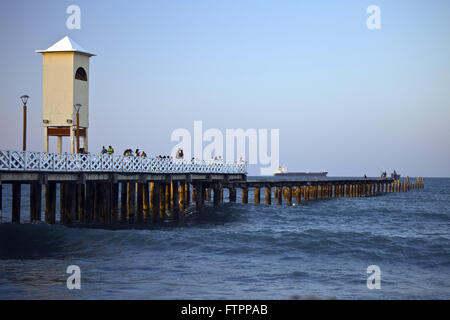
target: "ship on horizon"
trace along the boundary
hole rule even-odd
[[[288,172],[286,167],[279,167],[277,171],[274,174],[274,176],[283,176],[302,177],[326,177],[328,173],[327,171],[323,170],[319,172]]]

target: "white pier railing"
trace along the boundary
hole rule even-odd
[[[233,174],[247,174],[247,166],[245,162],[227,162],[215,160],[189,160],[166,158],[154,158],[126,156],[83,154],[67,154],[21,151],[14,151],[0,150],[0,171],[19,171],[42,172],[105,172],[128,173],[210,173]]]

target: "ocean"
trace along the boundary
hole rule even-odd
[[[327,299],[450,299],[450,178],[425,178],[425,189],[401,193],[393,193],[365,198],[345,198],[311,201],[294,206],[253,204],[253,192],[249,192],[249,204],[240,204],[240,191],[236,203],[225,203],[215,208],[209,203],[198,213],[194,213],[179,221],[150,225],[148,229],[109,230],[86,228],[68,228],[64,226],[39,223],[14,225],[3,222],[0,226],[0,299],[289,299],[293,297]],[[66,270],[69,265],[78,265],[81,271],[81,289],[69,290],[66,285],[69,275]],[[11,221],[11,187],[3,184],[3,220]],[[380,271],[380,289],[369,289],[367,267],[377,265]],[[29,219],[28,188],[23,187],[22,219]]]

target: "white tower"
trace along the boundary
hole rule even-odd
[[[76,153],[76,139],[75,135],[76,119],[76,113],[74,105],[81,104],[79,115],[79,121],[80,131],[79,136],[83,138],[83,148],[87,152],[88,144],[89,110],[89,58],[95,55],[85,50],[70,38],[66,36],[46,50],[36,50],[43,55],[43,115],[44,137],[44,152],[49,152],[49,136],[56,136],[58,140],[57,152],[62,153],[62,137],[70,137],[70,149],[71,153]]]

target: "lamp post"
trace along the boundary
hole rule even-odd
[[[26,151],[26,105],[29,98],[29,96],[27,95],[22,95],[20,98],[23,103],[23,151]]]
[[[80,152],[79,129],[79,111],[82,106],[81,104],[76,104],[74,105],[76,112],[76,146],[77,150],[76,153],[78,153]]]

